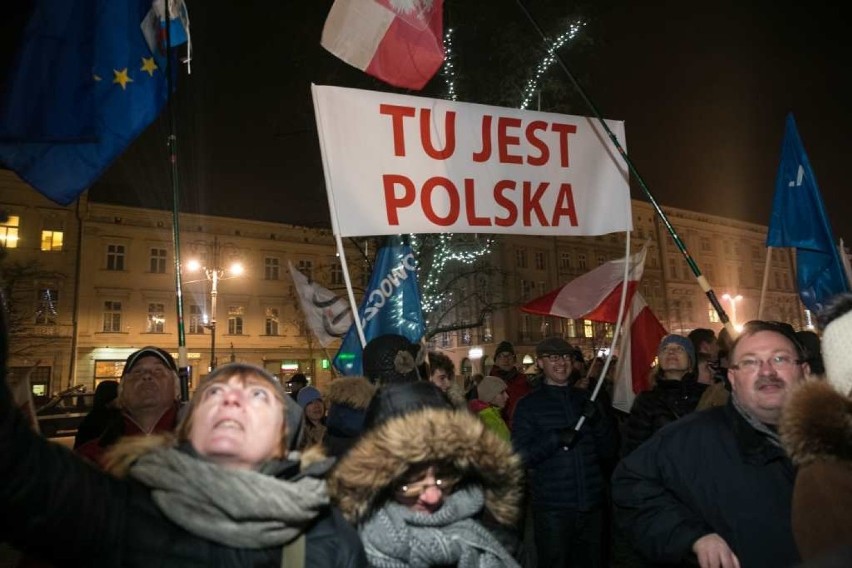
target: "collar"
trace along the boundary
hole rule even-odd
[[[732,395],[724,408],[729,419],[741,454],[745,462],[754,465],[764,465],[774,461],[779,460],[791,463],[783,448],[773,442],[768,432],[763,431],[755,427],[735,406]]]

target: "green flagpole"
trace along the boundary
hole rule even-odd
[[[612,131],[603,119],[598,109],[564,62],[561,56],[554,51],[553,55],[561,68],[607,134],[628,167],[629,171],[635,178],[665,226],[677,247],[684,257],[699,285],[718,315],[720,320],[732,335],[736,337],[737,333],[709,283],[702,273],[683,242],[670,222],[667,216],[651,193],[647,185],[630,158]],[[530,23],[545,43],[546,37],[541,28],[524,5],[521,0],[516,1]]]

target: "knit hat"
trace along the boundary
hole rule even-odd
[[[477,387],[478,399],[489,404],[493,404],[496,397],[506,390],[507,387],[505,381],[495,376],[485,376]]]
[[[839,392],[845,396],[852,396],[852,351],[849,347],[852,336],[852,310],[831,321],[823,330],[821,345],[823,362],[825,367],[827,381]]]
[[[400,335],[392,334],[386,334],[374,338],[368,342],[363,351],[363,367],[366,377],[374,383],[383,384],[390,383],[413,382],[420,378],[416,366],[422,363],[422,351],[419,345],[411,343],[408,339]]]
[[[545,339],[538,343],[536,347],[536,355],[539,357],[552,354],[559,355],[570,354],[574,349],[569,343],[560,337],[553,336]]]
[[[166,351],[160,348],[152,346],[146,346],[130,354],[126,360],[122,373],[122,377],[130,371],[141,358],[150,356],[158,359],[169,369],[177,374],[177,367],[174,358]]]
[[[513,346],[510,342],[506,341],[501,341],[497,346],[494,355],[495,360],[501,353],[508,352],[514,355],[515,353]]]
[[[671,334],[664,337],[661,341],[658,348],[657,354],[660,356],[666,347],[671,344],[676,344],[683,348],[687,355],[689,360],[689,367],[694,368],[696,361],[695,350],[691,341],[687,338],[683,336],[675,334]]]
[[[298,391],[297,397],[297,401],[300,406],[304,409],[309,404],[317,400],[322,400],[322,396],[319,390],[313,387],[307,386]]]
[[[449,410],[454,409],[446,396],[436,385],[427,381],[418,381],[406,383],[387,384],[378,389],[367,410],[365,422],[365,431],[375,427],[392,418],[425,408],[443,408]]]

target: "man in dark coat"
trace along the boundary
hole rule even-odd
[[[613,498],[619,523],[636,549],[650,561],[670,565],[694,565],[696,560],[701,567],[792,566],[799,560],[791,529],[791,500],[795,472],[777,433],[782,407],[795,386],[804,380],[804,353],[789,325],[758,321],[748,323],[733,346],[728,376],[732,386],[732,395],[727,405],[691,415],[661,430],[619,464],[613,477]]]
[[[616,455],[615,431],[607,414],[599,409],[593,412],[588,392],[570,387],[572,346],[561,338],[553,337],[541,341],[536,348],[537,363],[543,374],[543,384],[518,402],[512,433],[512,443],[529,470],[535,540],[539,566],[560,568],[571,566],[595,568],[602,565],[602,543],[604,482],[600,461]],[[579,419],[585,412],[589,417],[578,436],[574,429]]]

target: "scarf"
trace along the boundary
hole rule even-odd
[[[389,501],[366,521],[359,529],[370,566],[379,568],[427,567],[431,566],[452,565],[462,568],[486,568],[519,567],[517,563],[492,534],[472,517],[481,511],[484,505],[484,497],[481,487],[468,485],[447,496],[441,508],[431,514],[414,511],[394,501]]]
[[[760,421],[749,413],[739,402],[735,394],[732,394],[732,399],[733,405],[736,410],[748,423],[751,427],[767,438],[771,444],[779,448],[783,448],[784,447],[778,432]]]
[[[233,547],[256,549],[284,545],[296,539],[329,502],[325,480],[314,477],[302,477],[288,481],[255,471],[226,469],[188,454],[176,448],[159,448],[143,455],[130,469],[129,476],[150,488],[153,500],[166,517],[192,534]]]

